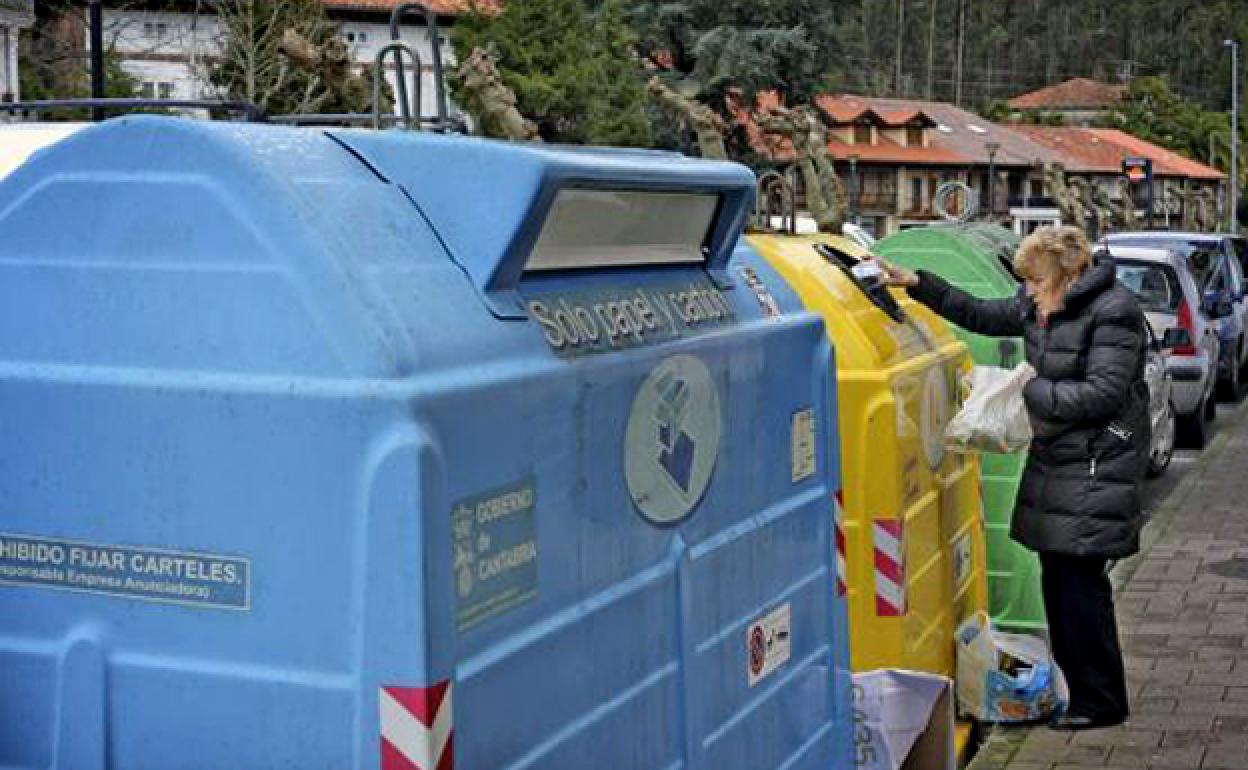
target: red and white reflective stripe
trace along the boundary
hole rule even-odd
[[[839,596],[844,596],[847,592],[847,561],[846,552],[847,546],[843,520],[843,492],[839,490],[834,495],[834,516],[837,576],[837,592]]]
[[[452,688],[449,680],[425,688],[403,687],[382,687],[380,692],[381,770],[453,770],[453,717]]]
[[[876,594],[876,615],[884,617],[903,617],[907,611],[906,592],[905,565],[903,545],[903,521],[899,519],[875,519],[873,523],[874,567]]]

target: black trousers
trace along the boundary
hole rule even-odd
[[[1125,718],[1128,713],[1128,700],[1123,659],[1119,643],[1111,586],[1107,573],[1107,558],[1049,553],[1040,553],[1043,596],[1054,659],[1065,675],[1070,691],[1069,714],[1099,718]]]

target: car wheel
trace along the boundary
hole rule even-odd
[[[1212,420],[1210,416],[1211,408],[1216,414],[1216,403],[1210,394],[1201,408],[1181,418],[1178,424],[1178,430],[1179,436],[1184,446],[1197,449],[1203,449],[1208,443],[1212,433]]]
[[[1229,360],[1226,365],[1227,377],[1219,383],[1219,396],[1223,401],[1238,402],[1245,396],[1245,379],[1243,375],[1243,368],[1238,364],[1237,351],[1241,348],[1237,345],[1234,354],[1236,358]]]
[[[1149,460],[1148,473],[1150,477],[1160,476],[1167,468],[1172,460],[1175,444],[1177,422],[1174,408],[1172,403],[1167,403],[1164,413],[1153,439],[1153,445]]]

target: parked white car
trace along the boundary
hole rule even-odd
[[[1165,249],[1121,247],[1109,244],[1108,251],[1117,264],[1117,274],[1120,281],[1135,294],[1154,329],[1162,334],[1162,346],[1167,349],[1167,369],[1172,379],[1171,399],[1177,415],[1179,435],[1197,448],[1203,448],[1210,438],[1216,413],[1215,388],[1217,378],[1220,346],[1216,321],[1206,311],[1231,313],[1230,307],[1202,308],[1202,296],[1187,260],[1182,254]]]

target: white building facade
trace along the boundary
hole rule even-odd
[[[187,3],[187,10],[146,10],[139,8],[109,8],[104,11],[105,41],[118,56],[123,69],[139,82],[139,95],[151,98],[178,99],[212,99],[220,96],[208,80],[208,73],[222,46],[222,29],[209,3]],[[377,52],[390,41],[389,19],[386,13],[335,12],[334,2],[325,2],[330,18],[338,23],[340,36],[347,44],[357,67],[372,64]],[[421,60],[421,115],[436,115],[435,82],[432,63],[432,44],[422,18],[410,15],[400,31],[400,41],[412,48]],[[443,61],[448,68],[452,66],[453,52],[444,30],[440,36]],[[393,89],[395,85],[394,57],[386,56],[386,77]],[[409,90],[413,89],[412,68],[405,59]]]
[[[0,101],[9,102],[20,100],[20,92],[18,66],[19,56],[19,33],[34,23],[34,0],[0,0]]]

